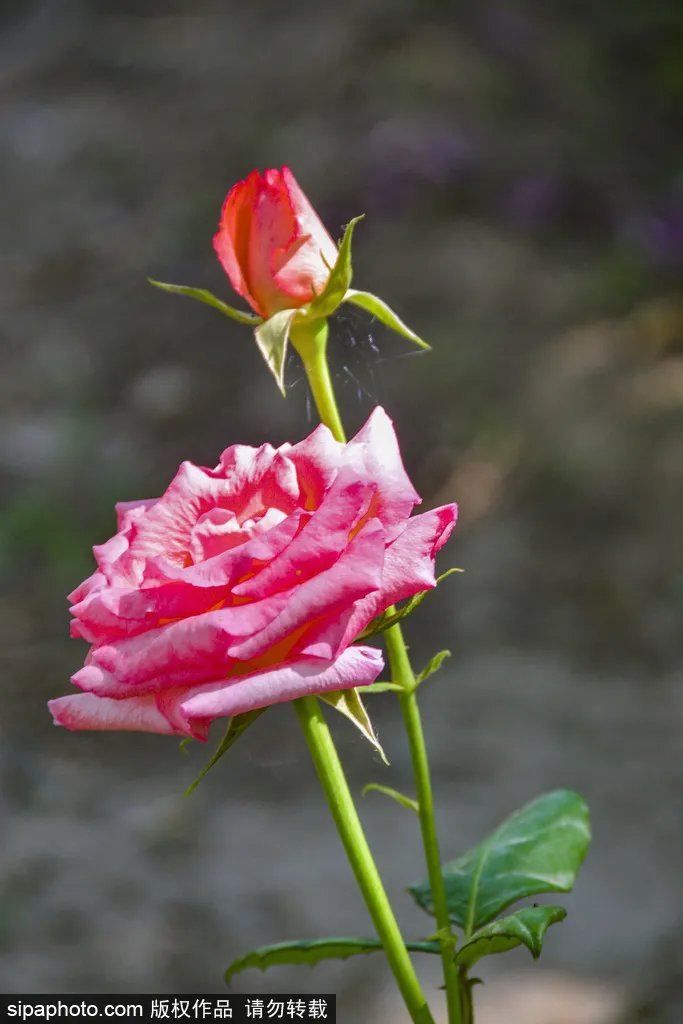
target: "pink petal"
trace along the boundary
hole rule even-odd
[[[255,170],[245,180],[238,183],[230,190],[223,204],[218,230],[213,239],[214,249],[233,287],[238,294],[245,298],[256,312],[265,315],[265,310],[261,309],[252,292],[249,277],[249,240],[252,228],[253,213],[257,195],[261,186],[261,175]]]
[[[233,593],[238,597],[261,598],[282,589],[290,589],[295,584],[302,584],[312,576],[330,568],[348,546],[350,535],[362,513],[366,511],[375,490],[374,486],[358,480],[347,473],[339,475],[319,506],[287,548],[268,565],[248,580],[234,587]]]
[[[210,684],[182,701],[182,712],[190,720],[228,716],[294,699],[302,696],[369,684],[375,681],[383,667],[383,659],[380,651],[370,647],[355,646],[347,648],[333,663],[314,659],[302,659],[242,678]]]
[[[82,693],[61,697],[47,702],[55,723],[71,730],[98,730],[111,731],[118,730],[173,734],[177,731],[169,722],[166,716],[159,711],[154,698],[145,696],[124,700],[116,700],[100,697],[87,693]]]
[[[264,175],[253,209],[251,230],[248,246],[249,275],[252,292],[266,316],[271,316],[277,311],[302,304],[290,299],[286,293],[275,283],[272,266],[274,253],[287,247],[295,242],[299,236],[294,215],[278,171],[268,170]]]
[[[244,639],[263,636],[270,625],[277,622],[281,612],[292,602],[286,592],[268,598],[264,601],[216,610],[182,619],[132,637],[91,648],[85,666],[72,676],[72,682],[82,689],[113,697],[123,697],[142,692],[151,692],[178,685],[193,685],[228,672],[236,658],[230,651]]]
[[[237,660],[249,661],[262,655],[296,631],[304,631],[297,642],[297,650],[304,649],[307,631],[317,628],[322,620],[329,619],[332,632],[338,622],[340,632],[344,629],[339,619],[345,609],[377,588],[381,582],[384,557],[384,531],[379,523],[371,522],[355,538],[339,558],[330,568],[291,590],[283,610],[266,628],[231,646],[228,653]]]
[[[322,657],[333,657],[346,645],[352,642],[375,617],[392,605],[415,594],[435,586],[434,559],[437,552],[447,540],[454,528],[457,516],[457,506],[447,505],[414,517],[407,521],[404,531],[386,551],[381,587],[355,604],[348,617],[343,632],[335,628],[321,630],[319,636],[302,648],[306,653]]]
[[[135,635],[158,627],[161,620],[173,620],[197,615],[212,609],[222,600],[231,600],[230,591],[235,582],[269,564],[292,540],[306,516],[300,510],[264,534],[255,536],[240,547],[193,566],[179,567],[156,560],[146,563],[143,585],[136,589],[129,586],[99,587],[70,609],[76,620],[72,625],[73,635],[80,636],[92,643],[101,643]]]
[[[377,516],[386,528],[389,540],[393,539],[399,532],[414,506],[421,501],[404,468],[392,421],[381,407],[377,407],[370,416],[366,423],[346,447],[344,458],[346,465],[352,466],[361,478],[374,481],[377,487],[377,497],[371,513]]]
[[[335,440],[329,428],[321,423],[306,439],[292,446],[286,446],[288,456],[296,468],[301,491],[302,501],[306,509],[315,509],[320,505],[327,490],[331,485],[344,459],[345,445]]]

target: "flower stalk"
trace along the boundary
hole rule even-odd
[[[441,863],[428,758],[417,697],[415,676],[410,661],[400,622],[386,630],[385,637],[392,673],[392,680],[404,688],[399,694],[399,701],[409,743],[419,810],[419,815],[423,844],[434,905],[434,911],[442,946],[441,952],[447,1003],[449,1024],[462,1024],[460,985],[458,970],[454,961],[455,937],[452,932],[441,868]]]
[[[408,953],[362,828],[337,751],[316,697],[310,696],[297,699],[294,705],[338,832],[400,991],[414,1024],[435,1024]]]

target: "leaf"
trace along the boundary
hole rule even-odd
[[[263,707],[230,718],[224,735],[211,759],[188,788],[184,795],[189,797],[208,773],[230,748],[253,723],[268,707]]]
[[[412,613],[424,600],[434,588],[430,588],[413,595],[399,610],[391,609],[374,618],[365,629],[359,635],[355,640],[365,640],[386,630]],[[437,578],[436,585],[452,574],[462,572],[461,568],[451,568]]]
[[[345,295],[343,301],[352,303],[368,311],[389,328],[403,336],[424,350],[430,350],[431,346],[411,330],[384,301],[371,293],[349,289]]]
[[[362,797],[371,791],[376,791],[385,795],[394,800],[402,806],[414,812],[419,815],[419,805],[417,800],[409,797],[397,790],[390,787],[374,783],[370,783],[365,786],[362,791]]]
[[[264,319],[259,315],[236,309],[223,302],[206,289],[197,288],[166,283],[148,278],[148,282],[154,286],[169,293],[187,296],[210,306],[218,310],[235,321],[253,326],[261,324]]]
[[[561,921],[566,917],[566,910],[559,906],[545,906],[525,907],[510,915],[492,922],[475,932],[469,940],[459,948],[454,961],[460,966],[468,968],[484,956],[501,953],[520,945],[525,945],[536,960],[540,955],[546,931],[551,924]]]
[[[485,840],[467,853],[443,866],[443,874],[449,911],[453,922],[463,927],[467,938],[476,929],[490,921],[513,902],[540,892],[570,892],[590,841],[589,811],[585,803],[577,793],[567,790],[555,790],[539,797],[509,817]],[[429,882],[423,881],[409,890],[419,905],[429,913],[434,913]]]
[[[257,345],[267,365],[274,377],[283,396],[285,395],[284,378],[284,366],[290,329],[293,321],[299,310],[295,309],[286,309],[276,313],[268,319],[260,323],[255,329],[255,337]]]
[[[344,715],[357,727],[368,741],[373,745],[386,765],[390,764],[377,738],[368,714],[356,689],[351,688],[338,691],[332,691],[320,694],[320,698]]]
[[[352,279],[351,244],[354,230],[357,223],[365,216],[361,215],[352,219],[347,225],[340,245],[337,259],[323,291],[310,303],[309,308],[311,315],[318,317],[326,317],[332,314],[345,299]]]
[[[420,672],[416,678],[416,685],[419,685],[431,675],[439,670],[445,659],[451,657],[451,651],[447,649],[440,651],[432,657],[425,667]]]
[[[344,959],[356,955],[381,951],[383,947],[379,939],[373,938],[342,937],[310,940],[298,940],[260,947],[232,962],[225,972],[225,980],[228,985],[235,974],[249,968],[257,968],[263,971],[272,966],[298,964],[308,964],[312,966],[324,960],[333,959]],[[440,953],[439,942],[406,942],[407,949],[412,952]]]

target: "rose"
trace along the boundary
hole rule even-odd
[[[379,650],[352,643],[372,619],[392,603],[434,586],[434,557],[453,529],[457,508],[449,505],[409,518],[418,498],[404,470],[392,423],[379,407],[349,444],[338,443],[324,425],[299,444],[256,448],[238,445],[225,449],[215,470],[184,463],[161,499],[118,504],[118,533],[94,550],[98,569],[72,593],[72,634],[91,643],[85,665],[71,679],[83,692],[49,702],[55,722],[72,729],[132,730],[206,737],[211,721],[310,694],[370,684],[384,665]]]
[[[214,249],[235,290],[263,317],[268,318],[280,310],[298,308],[306,304],[323,291],[338,255],[337,248],[288,167],[269,169],[262,175],[256,170],[230,190],[224,202],[218,231],[214,238]]]

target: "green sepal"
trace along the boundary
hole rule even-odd
[[[284,376],[284,368],[290,331],[293,320],[300,311],[296,309],[287,309],[278,312],[266,320],[261,322],[255,329],[255,337],[257,345],[283,396],[285,395]]]
[[[349,719],[360,731],[365,738],[369,741],[379,754],[385,764],[390,764],[377,737],[368,714],[356,689],[350,688],[319,694],[320,698]]]
[[[540,956],[546,931],[551,924],[561,921],[566,917],[566,910],[559,906],[545,906],[524,907],[512,914],[489,923],[474,933],[457,951],[455,961],[460,967],[471,968],[481,957],[505,952],[519,945],[525,945],[535,960]]]
[[[389,612],[385,612],[373,619],[365,629],[356,639],[364,640],[383,632],[412,613],[424,600],[434,588],[429,588],[411,597],[400,609]],[[451,568],[437,578],[436,585],[452,574],[462,572],[461,568]]]
[[[253,326],[263,323],[263,318],[256,314],[236,309],[223,302],[207,290],[193,287],[166,283],[148,278],[150,284],[168,293],[181,295],[189,297],[208,305],[218,310],[235,321]]]
[[[382,943],[377,938],[345,937],[311,940],[297,940],[260,947],[232,962],[225,972],[225,980],[228,985],[235,975],[249,968],[257,968],[265,972],[270,966],[304,964],[312,966],[324,960],[335,959],[346,959],[352,956],[383,951]],[[406,946],[409,951],[436,954],[440,953],[440,944],[435,942],[421,941],[423,942],[407,942]]]
[[[215,752],[207,764],[187,789],[184,795],[190,796],[208,773],[230,748],[253,723],[262,714],[266,711],[267,706],[237,715],[230,718],[225,732]]]
[[[438,671],[445,660],[450,657],[452,652],[448,648],[438,652],[433,656],[424,668],[420,671],[416,677],[416,686],[425,681],[429,676]]]
[[[369,783],[362,789],[362,796],[365,796],[368,792],[375,791],[380,793],[392,799],[405,808],[410,810],[419,815],[419,806],[418,801],[390,787],[374,783]]]
[[[311,301],[307,308],[312,318],[326,318],[336,311],[348,293],[352,278],[351,244],[354,230],[358,222],[363,219],[364,214],[354,218],[347,224],[339,249],[336,261],[323,291]]]
[[[540,893],[571,891],[578,871],[587,851],[590,840],[589,811],[584,801],[577,793],[567,790],[555,790],[539,797],[509,817],[482,843],[442,868],[449,914],[454,923],[464,928],[467,937],[494,918],[514,901]],[[428,913],[434,913],[429,882],[424,881],[408,888],[416,901]]]
[[[357,692],[361,695],[382,693],[391,691],[396,692],[403,692],[405,688],[400,684],[382,681],[367,685],[368,686],[361,686],[356,688]]]
[[[411,330],[383,300],[371,293],[352,289],[348,289],[343,298],[343,302],[348,302],[366,310],[376,317],[379,321],[392,330],[406,338],[422,349],[430,350],[431,346]]]

